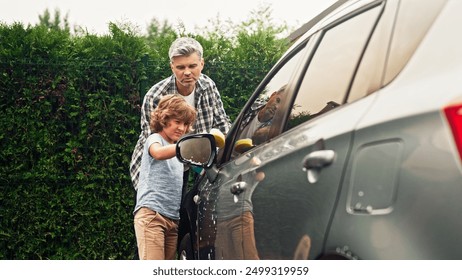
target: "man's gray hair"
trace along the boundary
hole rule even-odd
[[[197,53],[200,59],[202,59],[203,53],[203,49],[200,43],[194,39],[189,37],[183,37],[176,39],[171,45],[169,51],[169,57],[171,62],[173,58],[173,57],[180,56],[188,56],[194,53]]]

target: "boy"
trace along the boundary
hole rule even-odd
[[[156,109],[152,112],[150,124],[152,133],[146,140],[141,163],[136,205],[134,211],[134,225],[140,259],[168,259],[173,260],[175,256],[177,243],[179,213],[182,191],[184,166],[176,157],[176,143],[185,133],[189,132],[196,118],[196,109],[188,104],[182,96],[174,94],[162,97]]]

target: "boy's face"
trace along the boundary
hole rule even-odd
[[[167,126],[163,128],[163,129],[161,133],[164,138],[171,144],[175,143],[186,133],[189,128],[189,126],[182,121],[176,119],[172,119],[167,122]]]

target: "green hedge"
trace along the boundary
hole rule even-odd
[[[111,24],[109,35],[99,36],[88,34],[73,37],[67,30],[51,29],[43,26],[25,27],[21,24],[6,25],[0,23],[0,255],[0,259],[132,259],[135,245],[132,217],[134,194],[128,170],[131,155],[139,134],[140,104],[146,89],[171,73],[166,57],[169,44],[159,39],[160,45],[130,31]],[[197,36],[206,49],[206,67],[203,71],[216,81],[224,100],[226,110],[233,119],[257,84],[288,45],[277,39],[268,46],[270,37],[257,32],[245,35],[233,42],[223,37],[219,40]]]

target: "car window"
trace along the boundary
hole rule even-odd
[[[400,1],[400,5],[399,12],[397,16],[393,33],[393,38],[391,41],[389,57],[383,83],[385,85],[391,82],[402,70],[414,53],[419,44],[426,34],[432,23],[445,5],[446,1],[444,0],[435,0],[429,1],[422,5],[420,0],[409,0],[405,1]]]
[[[288,89],[288,84],[293,74],[301,59],[304,47],[301,48],[289,59],[279,69],[275,75],[269,80],[258,95],[256,100],[244,114],[237,135],[232,158],[239,155],[249,149],[265,142],[273,137],[270,133],[272,127],[277,125],[281,126],[281,124],[274,121],[273,116],[277,114],[286,100],[289,94]]]
[[[306,121],[322,114],[343,104],[367,42],[378,18],[382,7],[378,6],[340,23],[328,29],[321,38],[318,46],[310,62],[301,84],[296,98],[291,110],[288,122],[287,129],[290,129]]]
[[[399,3],[399,1],[387,1],[387,4],[383,13],[380,18],[380,20],[375,28],[362,59],[354,79],[354,82],[348,95],[348,104],[375,92],[380,89],[384,72],[386,59],[388,52],[391,35],[395,20],[396,11]]]

